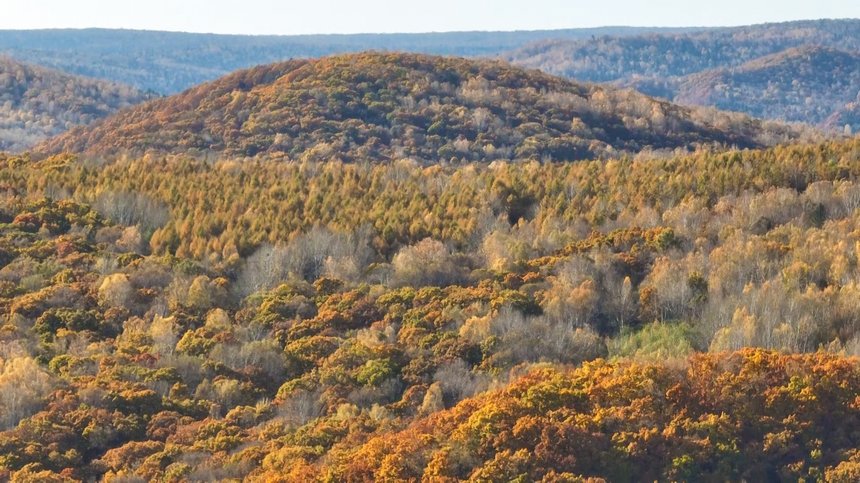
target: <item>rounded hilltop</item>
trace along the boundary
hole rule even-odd
[[[797,137],[798,133],[790,128],[753,120],[742,115],[682,107],[628,90],[580,83],[496,61],[397,53],[366,52],[307,60],[293,60],[240,71],[169,97],[155,100],[125,111],[89,127],[77,129],[40,145],[39,152],[55,153],[64,151],[97,155],[159,153],[215,154],[231,157],[259,156],[303,160],[327,160],[384,162],[400,158],[413,158],[426,162],[449,161],[491,161],[497,159],[579,160],[651,149],[691,148],[715,144],[756,147]]]

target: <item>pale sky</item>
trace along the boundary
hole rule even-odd
[[[860,0],[519,0],[352,0],[90,0],[0,0],[0,29],[65,28],[97,27],[247,34],[283,34],[489,30],[549,29],[622,25],[641,26],[725,26],[804,19],[860,17]]]

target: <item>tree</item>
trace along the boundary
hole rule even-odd
[[[456,263],[454,257],[448,248],[442,243],[436,240],[426,238],[414,246],[404,247],[394,256],[392,263],[394,270],[394,284],[401,286],[442,286],[459,283],[465,280],[464,268]]]
[[[31,357],[17,357],[6,359],[0,357],[0,430],[4,430],[15,426],[21,420],[36,412],[42,404],[44,399],[54,388],[53,379]]]
[[[162,354],[168,355],[174,352],[178,338],[176,325],[174,317],[163,317],[156,315],[150,325],[149,334],[157,351]]]
[[[442,383],[437,382],[430,385],[419,408],[419,414],[429,414],[443,410],[445,408],[444,401],[444,392],[442,388]]]
[[[622,283],[619,300],[620,300],[619,325],[621,330],[623,331],[625,326],[625,321],[629,319],[634,313],[634,303],[632,291],[632,283],[630,277],[626,276]]]
[[[186,305],[192,308],[203,311],[210,309],[217,298],[217,289],[207,276],[202,275],[194,278],[189,286],[186,299]]]
[[[134,289],[129,281],[128,277],[122,273],[115,273],[104,278],[98,290],[99,296],[101,300],[110,306],[121,308],[126,307],[132,299],[134,293]]]
[[[169,213],[166,205],[144,194],[136,192],[106,192],[99,195],[93,204],[95,208],[107,218],[117,224],[129,226],[138,225],[144,233],[151,233],[155,230],[162,227],[169,219]]]

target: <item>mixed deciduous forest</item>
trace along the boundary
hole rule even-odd
[[[38,133],[106,117],[46,140],[29,152],[0,153],[0,482],[369,481],[803,481],[856,482],[860,477],[860,140],[850,134],[858,103],[842,102],[842,91],[856,88],[855,21],[821,21],[654,36],[621,29],[628,38],[593,37],[574,45],[593,54],[594,69],[659,71],[652,48],[675,53],[689,71],[635,79],[637,84],[677,90],[697,102],[779,118],[791,103],[794,119],[829,126],[830,132],[699,107],[685,107],[614,86],[577,82],[497,61],[400,53],[365,52],[283,62],[242,70],[166,98],[7,61],[15,75],[0,76],[0,99],[41,114]],[[174,57],[205,37],[213,46],[169,77],[150,66],[166,58],[110,50],[110,31],[0,34],[0,43],[35,38],[30,48],[44,56],[59,39],[98,37],[104,44],[68,45],[84,59],[102,51],[111,76],[134,64],[147,74],[136,80],[177,86],[254,57],[227,37],[123,32],[126,42],[175,41]],[[350,41],[408,40],[473,49],[472,37],[440,36],[350,37]],[[259,37],[243,46],[268,56],[277,38]],[[525,32],[499,37],[489,50],[538,34]],[[824,84],[809,65],[843,74]],[[212,71],[193,70],[230,51]],[[15,134],[13,148],[24,148],[33,138]],[[810,48],[803,39],[844,43]],[[128,63],[113,71],[109,51]]]
[[[624,37],[608,35],[580,40],[556,40],[535,43],[509,55],[511,61],[559,75],[598,82],[603,82],[640,77],[679,77],[722,67],[735,67],[765,56],[804,46],[819,46],[855,52],[860,48],[859,19],[814,20],[664,34],[648,33]]]
[[[760,147],[813,135],[806,130],[713,110],[683,108],[636,92],[574,82],[498,62],[409,54],[362,53],[274,64],[238,72],[171,97],[159,99],[131,109],[89,127],[83,127],[49,141],[38,150],[55,153],[71,151],[102,155],[185,152],[199,156],[251,156],[280,157],[290,160],[342,160],[348,162],[386,162],[409,157],[427,163],[512,159],[573,160],[601,158],[648,149],[686,150],[705,145]]]
[[[627,36],[602,36],[589,39],[559,39],[539,41],[503,56],[517,64],[584,81],[605,82],[634,87],[642,92],[688,105],[712,106],[774,120],[801,122],[841,131],[847,126],[853,131],[860,127],[853,118],[838,119],[837,115],[847,105],[856,101],[860,88],[857,84],[858,54],[860,50],[860,19],[794,22],[677,33],[651,33]]]
[[[860,146],[856,140],[752,151],[702,152],[671,157],[621,159],[559,164],[501,163],[429,167],[406,161],[384,164],[204,161],[181,157],[131,159],[99,165],[68,155],[40,159],[6,156],[0,179],[5,198],[2,216],[2,340],[4,412],[0,474],[22,481],[69,478],[352,480],[430,478],[568,481],[575,478],[638,479],[826,479],[845,482],[857,475],[860,366],[849,356],[860,354],[857,219]]]
[[[0,151],[19,151],[30,148],[50,137],[55,136],[75,126],[84,125],[105,117],[119,110],[155,97],[132,88],[107,82],[70,75],[62,72],[26,64],[0,56]]]
[[[282,36],[240,36],[98,29],[29,31],[0,31],[0,53],[74,74],[130,85],[144,91],[171,95],[238,70],[273,62],[373,50],[507,59],[516,64],[581,81],[613,83],[689,105],[718,107],[772,120],[807,123],[842,132],[847,124],[852,130],[860,129],[855,116],[840,116],[856,99],[859,89],[850,82],[849,73],[857,69],[856,57],[860,43],[857,19],[788,22],[728,28],[634,28],[616,27],[541,31]],[[812,56],[797,56],[794,49],[825,49]]]
[[[641,81],[632,83],[638,90],[652,92],[665,89],[668,97],[681,104],[692,105],[715,106],[720,109],[747,113],[757,118],[780,119],[795,122],[807,122],[814,125],[825,125],[832,130],[844,130],[847,124],[849,134],[860,126],[850,120],[836,124],[832,117],[836,111],[857,100],[860,89],[860,51],[849,52],[817,47],[806,47],[789,50],[761,58],[731,69],[724,68],[665,81]]]
[[[270,62],[375,49],[477,57],[501,57],[522,65],[584,81],[595,81],[636,90],[688,106],[701,106],[741,112],[758,118],[816,126],[832,133],[852,133],[860,128],[856,112],[858,92],[857,22],[852,20],[822,20],[760,25],[727,29],[681,29],[609,28],[545,31],[321,36],[234,36],[115,30],[0,31],[0,53],[62,71],[56,71],[3,58],[1,69],[6,77],[0,149],[19,152],[75,126],[88,124],[122,108],[154,98],[158,93],[173,94],[240,69]],[[616,97],[609,108],[637,122],[657,114],[648,113],[647,102],[608,88]],[[242,99],[232,101],[239,117],[215,121],[243,124],[242,109],[255,109]],[[422,89],[411,96],[397,91],[396,98],[447,96],[451,93]],[[366,75],[388,76],[366,64]],[[587,144],[592,133],[573,133]],[[659,132],[654,142],[666,135],[661,127],[646,126]],[[208,144],[206,138],[195,141],[194,149]],[[640,104],[637,112],[624,112],[632,104]],[[598,135],[594,136],[603,144],[617,144]],[[597,113],[601,121],[609,121],[606,111]],[[736,119],[732,130],[743,130]],[[230,127],[221,126],[214,138]],[[535,101],[518,95],[519,102]],[[345,133],[338,126],[331,131]]]

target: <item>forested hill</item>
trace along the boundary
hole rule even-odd
[[[422,167],[405,161],[386,165],[215,161],[150,156],[99,166],[69,157],[0,156],[0,425],[0,482],[153,481],[619,481],[858,481],[860,470],[860,358],[860,263],[860,139],[771,149],[573,163],[501,163]]]
[[[659,93],[681,104],[713,106],[726,110],[746,112],[757,117],[809,123],[820,125],[845,108],[846,104],[856,100],[860,89],[860,51],[850,52],[821,47],[804,47],[792,49],[751,61],[735,68],[724,68],[664,81],[645,80],[632,83],[636,88],[645,92]],[[833,127],[843,128],[847,123],[852,130],[858,126],[849,122]]]
[[[551,73],[586,81],[606,82],[643,77],[666,77],[683,76],[711,69],[735,66],[791,48],[806,46],[825,46],[848,51],[860,51],[860,19],[818,20],[768,24],[672,34],[648,34],[629,36],[603,36],[578,40],[557,40],[534,43],[506,55],[507,59],[524,66],[544,70]]]
[[[837,130],[841,127],[845,131],[857,132],[860,128],[860,92],[858,92],[858,97],[856,101],[847,104],[832,114],[824,123],[825,129]],[[844,128],[848,125],[848,129]]]
[[[136,89],[103,81],[74,76],[57,71],[23,63],[0,56],[0,150],[16,151],[26,149],[73,126],[89,124],[122,108],[153,98],[152,94],[146,94]]]
[[[421,161],[489,161],[501,159],[578,160],[652,149],[675,149],[717,144],[754,147],[792,139],[800,134],[791,128],[754,121],[744,116],[680,107],[627,90],[577,83],[535,71],[529,71],[500,62],[409,54],[362,53],[274,64],[241,71],[169,98],[159,99],[120,113],[91,127],[79,129],[45,143],[39,150],[46,152],[67,151],[102,155],[151,152],[281,157],[296,160],[387,161],[411,157]]]
[[[106,79],[165,94],[172,94],[243,68],[295,58],[307,58],[372,49],[406,51],[445,55],[476,56],[493,56],[542,39],[581,39],[605,35],[634,35],[646,32],[679,32],[687,29],[607,27],[562,30],[502,32],[461,32],[439,33],[277,36],[225,35],[104,29],[0,31],[0,52],[28,61],[82,75]]]
[[[614,83],[684,104],[713,106],[780,121],[796,121],[819,125],[858,96],[858,57],[860,53],[860,20],[818,20],[722,29],[677,34],[616,37],[609,36],[583,40],[560,40],[533,44],[505,56],[516,64],[579,80]],[[846,124],[855,129],[849,120],[836,126],[841,131]],[[833,128],[838,116],[824,126]]]

